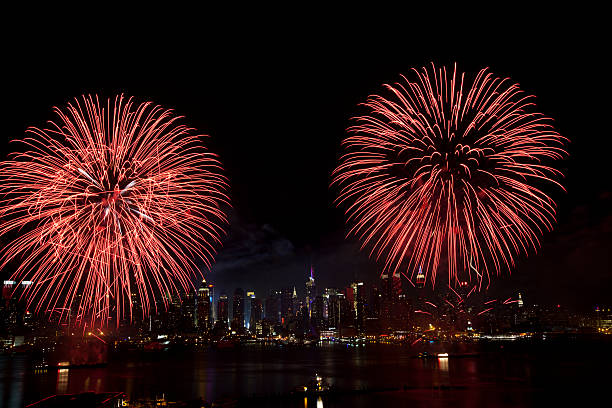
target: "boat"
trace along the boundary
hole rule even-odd
[[[331,390],[331,386],[327,383],[323,377],[317,374],[316,373],[306,385],[296,387],[294,391],[295,393],[306,394],[323,394],[327,393]]]
[[[437,358],[437,356],[436,354],[432,354],[428,352],[424,351],[426,352],[421,352],[416,356],[417,358],[426,359],[430,359]]]
[[[477,353],[471,353],[451,354],[447,352],[439,353],[420,352],[419,354],[414,357],[423,359],[450,358],[466,358],[477,357],[480,355]]]

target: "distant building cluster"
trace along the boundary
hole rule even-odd
[[[179,337],[188,342],[216,342],[234,338],[256,338],[335,339],[360,337],[401,339],[416,338],[451,339],[459,337],[493,336],[508,333],[547,331],[585,331],[610,333],[612,329],[612,310],[598,307],[586,314],[572,313],[560,305],[545,306],[527,305],[519,293],[517,299],[502,301],[469,301],[468,284],[462,284],[448,291],[425,292],[425,275],[418,270],[414,286],[403,285],[399,275],[383,274],[378,282],[369,285],[356,280],[341,288],[318,288],[314,271],[312,266],[302,287],[302,297],[295,286],[272,290],[265,299],[257,297],[254,291],[236,288],[232,294],[222,293],[216,298],[214,285],[203,280],[197,289],[181,296],[168,296],[157,305],[158,313],[143,318],[141,303],[136,293],[132,295],[132,319],[123,321],[118,325],[110,321],[108,329],[117,339]],[[21,293],[31,282],[4,281],[0,306],[0,331],[4,348],[60,335],[67,331],[76,331],[69,321],[60,327],[52,312],[32,314],[19,299]]]

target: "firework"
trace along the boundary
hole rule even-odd
[[[446,292],[442,291],[431,297],[431,301],[418,301],[420,309],[413,311],[417,314],[428,315],[439,320],[445,315],[452,314],[456,317],[461,315],[468,320],[477,318],[487,314],[490,316],[516,303],[518,307],[522,307],[522,299],[520,293],[517,299],[509,298],[504,301],[496,299],[491,299],[483,298],[483,292],[476,292],[477,284],[474,284],[468,292],[469,286],[464,285],[460,293],[451,288]]]
[[[12,279],[33,281],[24,295],[29,306],[37,311],[56,312],[60,320],[68,318],[71,309],[79,322],[108,322],[110,317],[117,320],[133,317],[133,304],[141,303],[143,317],[161,305],[166,306],[169,297],[191,287],[193,277],[201,275],[202,264],[209,267],[227,221],[223,209],[228,203],[226,180],[217,157],[205,149],[195,131],[181,123],[181,117],[151,103],[134,104],[132,100],[119,96],[101,103],[97,96],[89,96],[70,104],[64,109],[54,108],[59,119],[44,129],[29,128],[25,137],[17,140],[21,150],[0,164],[0,235],[9,239],[0,258],[2,268],[16,267]]]
[[[363,248],[368,247],[372,257],[383,261],[386,273],[401,273],[412,281],[416,270],[422,267],[433,285],[439,271],[447,272],[448,284],[453,286],[464,281],[476,281],[479,289],[490,282],[490,275],[513,268],[517,256],[537,249],[543,232],[551,229],[555,218],[555,202],[545,191],[551,184],[560,187],[561,172],[552,167],[555,161],[564,157],[566,140],[553,128],[551,119],[535,111],[534,97],[526,94],[511,80],[498,78],[483,68],[471,81],[456,69],[437,68],[432,64],[431,68],[413,69],[414,81],[402,76],[401,82],[385,86],[387,94],[370,96],[363,105],[366,113],[355,118],[343,145],[344,153],[333,175],[332,185],[339,189],[337,204],[345,207],[351,235],[359,236]]]

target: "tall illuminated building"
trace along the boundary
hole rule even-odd
[[[354,315],[355,322],[354,325],[359,334],[364,331],[365,313],[365,295],[364,286],[363,282],[352,282],[351,287],[353,296],[353,303],[352,308]]]
[[[371,289],[369,301],[367,310],[367,314],[369,318],[380,318],[381,300],[381,296],[379,288],[377,286],[373,286]]]
[[[328,314],[326,298],[323,296],[316,296],[312,304],[311,325],[319,329],[324,328],[327,314]]]
[[[423,272],[421,267],[419,267],[419,270],[416,277],[416,287],[420,289],[424,288],[426,282],[426,278],[424,273]]]
[[[143,314],[142,303],[140,299],[139,293],[135,291],[131,293],[130,297],[131,307],[132,308],[131,313],[133,318],[131,324],[132,327],[137,327],[143,324]]]
[[[24,281],[18,282],[10,280],[3,281],[2,296],[2,302],[0,308],[0,332],[11,332],[15,329],[23,324],[25,316],[28,314],[25,308],[25,302],[19,302],[19,300],[26,290],[27,291],[31,286],[33,281]]]
[[[295,292],[295,288],[286,288],[282,290],[281,301],[281,319],[286,321],[288,319],[294,316],[295,312],[294,297]]]
[[[342,329],[346,328],[353,327],[355,322],[353,310],[353,295],[349,301],[346,295],[353,292],[349,287],[349,291],[345,292],[337,290],[329,293],[328,308],[328,328],[338,329],[340,334],[343,333]]]
[[[384,272],[381,276],[380,288],[381,286],[380,301],[380,327],[385,331],[389,331],[394,329],[397,327],[398,323],[397,313],[402,293],[401,279],[399,273],[391,275]]]
[[[251,325],[260,321],[263,317],[263,306],[261,302],[261,299],[253,298],[251,300]]]
[[[197,294],[190,290],[184,297],[180,308],[180,312],[179,325],[181,330],[187,332],[191,332],[197,323],[197,311],[196,306],[197,298]]]
[[[245,316],[245,294],[243,288],[237,288],[234,293],[232,308],[232,323],[231,325],[232,329],[237,330],[244,328]]]
[[[340,297],[344,298],[344,295],[340,293],[337,289],[333,288],[326,288],[323,295],[326,299],[327,307],[327,316],[328,326],[331,328],[340,328],[341,308],[341,301]]]
[[[396,299],[402,292],[402,286],[399,272],[392,275],[385,273],[381,274],[381,294],[383,298],[392,299]]]
[[[250,329],[251,315],[252,307],[252,303],[255,298],[255,292],[251,290],[252,291],[246,291],[245,304],[245,326]]]
[[[261,322],[263,315],[263,307],[261,299],[256,299],[253,293],[253,295],[251,298],[250,308],[249,327],[251,331],[254,331],[257,325]]]
[[[4,280],[2,291],[2,304],[0,309],[1,315],[1,324],[0,328],[2,332],[10,333],[16,328],[18,317],[15,299],[12,295],[17,282],[10,280]]]
[[[228,296],[225,294],[221,294],[217,305],[217,320],[226,324],[228,323],[229,319],[229,305]]]
[[[16,281],[8,280],[4,280],[3,282],[2,295],[2,302],[7,306],[8,306],[15,284],[16,286]]]
[[[410,315],[411,303],[406,294],[402,293],[399,296],[393,312],[394,318],[394,328],[397,330],[406,330],[408,327],[410,319]]]
[[[312,316],[313,303],[316,297],[316,289],[314,275],[314,270],[311,264],[309,280],[306,283],[306,305],[308,312],[309,320]]]
[[[334,288],[325,288],[324,295],[327,301],[327,316],[328,326],[331,328],[340,328],[342,325],[345,326],[353,325],[352,312],[352,308],[353,302],[348,300],[345,293],[338,289]]]
[[[197,305],[196,322],[196,326],[200,331],[204,331],[212,327],[213,315],[212,298],[212,294],[213,284],[207,284],[206,280],[203,280],[201,286],[198,290],[197,295]]]
[[[215,321],[216,321],[216,310],[214,306],[215,295],[215,291],[214,284],[209,283],[208,286],[209,293],[210,299],[210,306],[211,310],[210,317],[211,326],[213,326]]]

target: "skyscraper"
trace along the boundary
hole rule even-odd
[[[213,286],[211,283],[211,285],[207,284],[206,280],[203,280],[201,286],[198,290],[197,297],[197,311],[196,315],[197,319],[196,321],[198,330],[204,331],[212,327],[212,297],[211,290]]]
[[[254,297],[251,298],[249,326],[252,332],[256,328],[257,324],[261,322],[263,313],[263,309],[261,300]]]
[[[247,328],[250,328],[251,320],[251,318],[252,304],[255,298],[255,292],[253,291],[248,291],[246,292],[245,303],[245,324]]]
[[[245,294],[243,288],[237,288],[234,293],[232,309],[232,329],[237,330],[244,328],[245,302]]]
[[[214,307],[215,293],[214,284],[209,283],[208,285],[210,300],[210,310],[211,308],[210,314],[210,318],[211,326],[213,326],[213,324],[216,320],[216,310]]]
[[[314,270],[311,264],[309,280],[306,283],[306,305],[308,312],[309,320],[312,316],[312,311],[313,303],[316,297],[316,289],[314,275]]]
[[[286,288],[282,290],[281,301],[281,319],[286,320],[294,316],[295,312],[294,307],[294,302],[293,295],[295,291],[295,288]]]
[[[14,285],[18,284],[17,283],[16,281],[8,280],[4,280],[3,284],[2,295],[2,300],[7,306],[10,300],[14,289]]]
[[[365,313],[365,295],[364,286],[363,282],[354,282],[350,285],[353,291],[353,310],[355,322],[355,327],[359,334],[364,331]]]
[[[377,286],[371,286],[370,298],[368,304],[367,314],[369,318],[380,318],[381,299],[381,295],[379,290]]]
[[[327,308],[327,317],[328,327],[333,328],[339,328],[340,324],[340,296],[344,297],[337,289],[333,288],[326,288],[323,295],[326,300]]]
[[[327,308],[327,299],[323,296],[316,296],[312,304],[312,308],[311,325],[316,328],[320,329],[325,327],[325,321],[328,313]]]
[[[380,325],[383,330],[392,330],[396,325],[397,318],[396,314],[398,309],[399,302],[399,298],[402,293],[401,281],[399,275],[390,275],[385,273],[381,277],[381,289],[380,316]]]
[[[228,296],[225,294],[221,294],[219,298],[218,305],[217,320],[222,322],[225,324],[227,324],[229,320],[229,305]]]
[[[179,329],[185,332],[191,332],[195,326],[197,320],[196,311],[196,294],[192,291],[188,291],[185,295],[181,303],[180,308]]]
[[[424,287],[426,282],[426,278],[424,273],[423,272],[421,267],[419,267],[419,270],[416,277],[416,287],[420,289]]]
[[[26,281],[18,282],[10,280],[3,281],[2,294],[2,304],[0,308],[0,332],[11,332],[22,323],[24,314],[26,312],[24,302],[18,302],[19,299],[28,288],[32,285],[32,281]]]
[[[282,292],[278,291],[271,291],[270,296],[266,299],[265,306],[265,319],[273,323],[276,323],[280,321],[280,317],[281,311],[280,307],[281,299]]]
[[[293,288],[292,300],[293,306],[293,310],[294,314],[297,314],[299,309],[300,303],[298,300],[298,297],[295,286]]]

